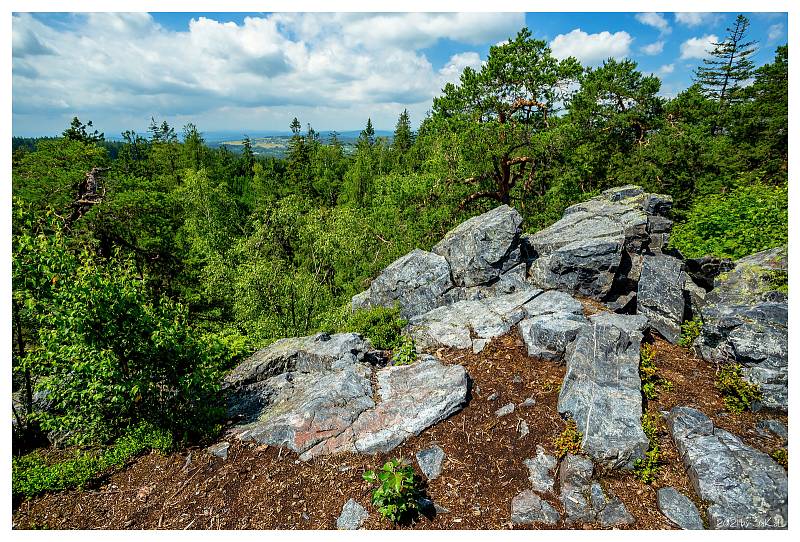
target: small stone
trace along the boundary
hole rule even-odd
[[[522,377],[518,375],[514,375],[512,379],[512,383],[518,384],[523,383],[523,381]]]
[[[428,480],[432,480],[436,478],[440,475],[445,454],[441,447],[435,445],[420,451],[416,455],[417,463]]]
[[[547,525],[554,525],[559,521],[560,515],[550,504],[543,500],[531,490],[524,490],[513,498],[511,505],[511,520],[513,525],[523,525],[528,524],[543,523]]]
[[[524,420],[520,422],[519,427],[519,434],[518,438],[521,439],[527,436],[530,432],[528,424],[527,424]]]
[[[658,490],[657,495],[657,502],[659,510],[669,519],[684,530],[703,530],[703,523],[696,506],[689,498],[672,487],[667,487]]]
[[[541,445],[537,445],[536,450],[537,454],[535,458],[531,459],[526,459],[524,463],[528,467],[529,473],[529,479],[533,490],[540,492],[553,492],[554,480],[553,474],[557,464],[557,459],[547,454],[545,450]]]
[[[522,402],[520,406],[525,407],[530,407],[535,405],[536,401],[534,397],[530,397],[528,398],[527,398]]]
[[[222,441],[206,448],[207,452],[224,460],[227,459],[228,452],[230,445],[227,441]]]
[[[508,415],[514,412],[515,408],[514,403],[509,403],[495,411],[495,416],[502,417]]]
[[[487,401],[493,401],[499,398],[499,394],[496,392],[494,392],[487,397]]]
[[[488,339],[474,339],[472,342],[472,349],[473,353],[477,354],[481,352],[489,342]]]
[[[337,529],[344,530],[354,530],[359,529],[368,516],[368,513],[365,508],[353,499],[351,497],[345,504],[340,515],[337,519],[336,524]]]

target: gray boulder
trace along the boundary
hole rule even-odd
[[[228,451],[230,447],[230,442],[222,441],[206,448],[206,451],[210,454],[220,458],[226,460],[228,455]]]
[[[467,220],[446,234],[444,238],[432,248],[432,252],[443,256],[450,265],[453,280],[457,286],[472,287],[497,279],[504,272],[519,264],[521,260],[519,241],[521,231],[522,217],[516,210],[505,204],[490,211]]]
[[[345,504],[336,522],[337,529],[344,530],[355,530],[359,529],[368,516],[367,510],[361,505],[353,499],[351,497]]]
[[[579,431],[583,434],[582,449],[594,459],[611,467],[632,468],[636,459],[642,458],[650,443],[642,430],[641,421],[642,411],[641,382],[639,374],[640,346],[647,321],[642,315],[629,316],[606,312],[590,316],[590,324],[581,329],[567,356],[567,369],[558,402],[559,413],[575,420]]]
[[[451,347],[464,349],[473,347],[473,339],[489,339],[505,334],[527,315],[526,304],[542,292],[540,290],[527,290],[511,294],[485,299],[470,301],[462,301],[438,308],[411,319],[406,331],[414,339],[418,349],[422,351],[433,351],[441,347]]]
[[[271,345],[258,351],[231,371],[223,380],[223,389],[234,389],[264,380],[273,376],[289,372],[303,373],[324,371],[347,367],[364,360],[368,352],[372,350],[369,341],[354,333],[343,333],[331,335],[323,332],[311,336],[280,339]]]
[[[757,425],[758,429],[764,430],[768,431],[780,439],[784,443],[788,442],[788,428],[778,420],[770,419],[758,421]]]
[[[542,446],[537,445],[535,458],[525,460],[525,464],[529,471],[529,477],[533,490],[540,492],[552,492],[554,487],[554,474],[557,464],[557,459],[553,456],[548,455]]]
[[[558,361],[562,360],[569,344],[575,340],[581,328],[589,323],[582,314],[582,305],[568,294],[554,290],[543,293],[525,304],[527,317],[519,323],[520,333],[526,345],[529,356],[552,361]]]
[[[674,257],[661,254],[651,256],[645,256],[642,271],[638,282],[637,301],[637,312],[647,317],[651,326],[672,344],[676,344],[681,336],[681,325],[684,320],[685,305],[683,288],[687,278],[683,262]]]
[[[560,518],[560,514],[547,502],[543,500],[531,490],[524,490],[512,499],[511,508],[511,515],[512,525],[538,524],[553,525],[557,524]]]
[[[561,499],[568,524],[577,523],[599,523],[605,527],[612,527],[631,524],[635,521],[623,504],[618,498],[607,496],[598,482],[591,481],[594,468],[591,459],[571,454],[567,454],[559,469],[559,480],[561,491]]]
[[[450,267],[446,259],[440,255],[416,249],[387,266],[372,282],[367,290],[353,297],[352,304],[353,309],[381,306],[385,307],[400,306],[402,317],[407,318],[421,314],[446,303],[444,296],[453,286],[450,273]]]
[[[660,488],[657,493],[657,504],[660,511],[669,519],[678,526],[685,530],[700,530],[704,529],[703,522],[696,505],[687,497],[672,487]]]
[[[763,529],[786,528],[788,520],[788,485],[787,472],[769,456],[746,445],[738,438],[730,433],[713,425],[712,421],[700,411],[687,407],[674,407],[666,417],[673,439],[697,495],[709,505],[707,511],[709,527],[713,529]]]
[[[425,429],[445,419],[462,408],[467,399],[467,373],[461,365],[445,366],[432,356],[424,356],[411,365],[385,367],[377,371],[378,402],[360,413],[357,418],[342,431],[328,433],[327,438],[301,454],[301,459],[306,460],[316,456],[344,452],[355,452],[369,454],[390,451],[410,437],[418,435]]]
[[[632,257],[650,251],[660,251],[668,239],[672,223],[664,216],[672,204],[670,196],[645,193],[640,187],[625,186],[607,190],[597,197],[565,209],[562,219],[549,227],[524,238],[534,257],[529,273],[531,282],[540,288],[554,288],[578,293],[599,299],[605,299],[620,279],[637,281],[641,259]],[[626,272],[626,277],[617,276],[622,269]]]
[[[418,465],[428,480],[432,480],[436,478],[440,475],[445,454],[441,447],[434,445],[418,452],[417,451],[416,457]]]
[[[742,365],[745,379],[760,386],[765,406],[785,411],[788,407],[788,297],[786,293],[788,281],[787,251],[785,247],[764,251],[739,260],[731,271],[720,274],[715,280],[715,288],[706,296],[705,305],[701,310],[703,325],[701,333],[694,346],[703,358],[713,363],[738,363]]]

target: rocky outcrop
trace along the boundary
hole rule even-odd
[[[682,529],[687,530],[700,530],[704,529],[702,519],[696,506],[688,497],[671,487],[658,489],[657,496],[657,505],[660,511],[671,521]]]
[[[528,314],[526,307],[529,302],[542,292],[538,290],[526,290],[520,292],[486,299],[470,301],[462,301],[435,309],[410,320],[407,332],[415,340],[417,347],[423,351],[433,351],[440,347],[471,348],[474,340],[490,339],[507,333]]]
[[[711,420],[700,411],[687,407],[675,407],[669,413],[667,420],[674,441],[697,495],[708,504],[707,512],[709,527],[713,529],[763,529],[786,528],[788,519],[788,483],[786,471],[767,455],[744,444],[740,439],[726,431],[714,426]]]
[[[471,218],[446,234],[442,240],[432,248],[432,252],[444,257],[450,265],[452,279],[456,286],[472,287],[488,283],[499,278],[502,273],[518,265],[521,260],[519,241],[521,231],[522,217],[516,210],[505,204],[484,214]]]
[[[599,483],[592,481],[594,467],[590,459],[569,453],[564,459],[559,469],[559,482],[561,493],[561,499],[568,524],[577,523],[599,523],[605,527],[611,527],[632,524],[634,520],[621,501],[615,497],[610,497],[606,495]]]
[[[683,262],[674,257],[662,254],[651,256],[644,256],[642,270],[638,284],[637,301],[637,312],[647,317],[650,325],[666,339],[673,344],[677,343],[681,335],[681,325],[684,320],[684,314],[686,309],[684,295],[684,286],[687,280]]]
[[[636,459],[642,458],[650,443],[641,426],[642,404],[639,368],[641,340],[648,321],[642,316],[630,316],[611,313],[600,313],[589,317],[590,324],[581,329],[567,356],[567,369],[558,401],[558,413],[575,420],[578,429],[583,435],[582,448],[595,460],[611,467],[632,467]]]
[[[541,288],[566,290],[602,300],[609,297],[615,285],[630,281],[634,286],[641,269],[641,255],[648,251],[658,253],[668,240],[672,224],[665,216],[673,203],[669,196],[645,193],[640,187],[626,186],[608,190],[596,198],[565,209],[562,219],[549,227],[534,234],[525,236],[525,241],[531,250],[532,261],[529,273],[531,283]],[[623,284],[630,291],[631,284]]]
[[[306,459],[317,455],[347,451],[369,453],[391,450],[409,437],[446,418],[462,407],[467,397],[467,376],[462,366],[445,366],[432,356],[425,356],[411,365],[377,369],[365,361],[370,357],[369,343],[356,334],[320,335],[281,341],[261,351],[232,371],[226,380],[229,416],[237,423],[229,431],[238,438],[291,449]],[[273,376],[273,372],[287,367],[292,369]],[[377,396],[372,383],[373,375],[377,382]]]
[[[453,288],[448,262],[443,256],[417,249],[397,260],[384,269],[379,276],[372,281],[368,290],[353,297],[352,303],[353,309],[377,306],[391,307],[398,303],[403,318],[409,318],[426,312],[445,303],[444,294]]]
[[[713,363],[738,363],[742,365],[744,377],[751,382],[759,385],[763,396],[763,404],[768,407],[786,410],[788,406],[788,286],[787,248],[777,248],[758,253],[739,260],[731,271],[720,274],[715,280],[715,287],[706,297],[704,306],[701,310],[703,326],[695,345],[702,357]]]

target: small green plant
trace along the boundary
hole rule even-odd
[[[557,457],[561,458],[569,454],[577,454],[581,452],[581,444],[583,437],[582,433],[577,430],[577,425],[575,420],[569,419],[566,423],[566,427],[559,436],[554,439],[553,444],[555,448]]]
[[[749,408],[753,402],[761,400],[762,396],[758,385],[748,382],[743,378],[741,365],[734,363],[727,363],[720,366],[716,378],[715,387],[722,393],[726,407],[733,412],[739,413]]]
[[[770,453],[770,456],[777,462],[785,468],[788,469],[788,452],[786,448],[779,448]]]
[[[77,488],[83,488],[104,472],[122,467],[134,457],[152,448],[166,454],[173,448],[173,439],[169,432],[156,428],[147,423],[142,423],[123,435],[111,446],[105,449],[88,451],[76,450],[71,458],[50,464],[38,451],[12,460],[12,494],[16,497],[30,498],[46,492]]]
[[[363,479],[371,483],[379,484],[372,494],[372,502],[377,508],[382,517],[386,518],[395,523],[414,518],[418,512],[417,499],[421,493],[418,479],[410,465],[405,465],[398,459],[392,459],[384,464],[381,470],[377,471],[370,470],[363,473]]]
[[[393,352],[392,361],[393,365],[409,365],[416,361],[417,357],[413,338],[407,337],[404,336],[399,347]]]
[[[660,448],[657,436],[657,419],[646,412],[642,418],[642,428],[650,443],[649,447],[643,459],[637,459],[634,463],[634,476],[644,483],[649,484],[654,481],[658,471],[658,463],[660,456]]]
[[[383,307],[375,307],[368,309],[360,309],[350,314],[341,331],[347,331],[356,332],[370,339],[374,347],[383,350],[392,350],[398,347],[402,341],[401,333],[408,321],[400,317],[400,309],[397,305],[391,308]]]
[[[688,348],[692,345],[701,332],[703,324],[701,318],[695,318],[685,321],[681,326],[681,336],[677,345]]]
[[[670,391],[673,387],[672,382],[658,375],[658,368],[655,363],[656,347],[650,344],[646,343],[641,345],[640,354],[640,376],[642,383],[642,392],[648,400],[654,400],[658,398],[659,390]]]

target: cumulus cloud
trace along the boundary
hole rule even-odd
[[[660,40],[647,45],[646,45],[641,48],[641,52],[646,55],[657,55],[663,52],[665,42]]]
[[[659,13],[650,12],[646,13],[636,13],[635,19],[641,23],[658,29],[663,34],[671,33],[671,28],[665,17]]]
[[[550,47],[554,56],[561,59],[573,56],[585,64],[592,64],[597,63],[610,57],[619,58],[628,56],[633,39],[627,32],[623,31],[612,33],[605,31],[594,34],[589,34],[577,28],[566,34],[558,34],[550,43]]]
[[[668,75],[674,72],[675,67],[674,63],[669,63],[671,64],[666,64],[659,67],[656,73],[660,75]]]
[[[152,115],[180,118],[228,119],[241,115],[251,128],[256,119],[268,124],[275,117],[308,115],[317,119],[336,119],[335,111],[342,113],[332,127],[357,126],[371,114],[376,125],[392,126],[403,106],[421,113],[446,82],[457,80],[465,66],[480,67],[479,53],[469,50],[476,44],[492,43],[512,37],[524,24],[524,15],[514,13],[374,14],[352,13],[335,14],[321,13],[279,14],[245,18],[240,24],[203,17],[195,18],[181,31],[164,28],[149,14],[94,13],[74,15],[67,23],[47,24],[47,20],[27,14],[13,14],[13,108],[15,119],[33,123],[33,117],[87,115],[100,127],[103,119],[133,119],[138,127]],[[433,66],[423,50],[445,39],[464,45],[464,51],[454,54],[443,66]]]
[[[774,43],[780,40],[784,37],[785,33],[783,24],[772,24],[768,29],[768,43]]]
[[[705,58],[714,46],[713,44],[719,42],[719,38],[713,34],[691,38],[682,43],[680,49],[681,52],[680,59],[700,59]]]
[[[700,12],[677,12],[675,15],[675,19],[677,23],[690,27],[694,27],[714,21],[717,14]]]

